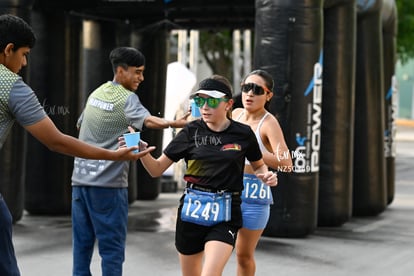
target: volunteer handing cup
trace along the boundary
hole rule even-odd
[[[123,134],[124,139],[127,147],[136,146],[140,145],[139,144],[140,138],[140,132],[135,132],[131,133],[127,133]],[[138,153],[139,152],[138,148],[137,150],[134,150],[134,153]]]

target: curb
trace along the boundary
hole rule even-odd
[[[414,120],[404,119],[396,119],[395,123],[397,127],[397,130],[395,140],[398,141],[402,141],[409,142],[414,141]]]
[[[414,127],[414,120],[406,119],[396,119],[395,122],[397,126]]]

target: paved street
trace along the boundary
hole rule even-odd
[[[317,228],[314,233],[302,239],[262,237],[257,250],[257,275],[297,276],[302,275],[308,276],[319,275],[340,276],[344,275],[385,276],[413,275],[414,265],[414,127],[409,125],[400,125],[397,134],[396,189],[394,202],[382,213],[376,217],[353,218],[340,227]],[[162,276],[181,275],[174,244],[174,232],[175,210],[180,193],[161,193],[156,201],[136,201],[130,208],[126,256],[124,267],[124,276],[141,275]],[[71,275],[71,217],[44,217],[25,215],[14,227],[14,242],[19,265],[23,276],[58,276]],[[96,251],[92,265],[93,275],[100,275],[100,261]],[[224,275],[235,275],[235,260],[234,255],[226,268]]]

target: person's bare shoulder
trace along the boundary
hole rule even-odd
[[[269,114],[266,118],[265,121],[267,121],[271,124],[276,125],[279,127],[280,127],[279,121],[275,115],[269,112]]]
[[[232,115],[233,119],[238,116],[240,115],[243,110],[243,108],[236,108],[232,110]]]

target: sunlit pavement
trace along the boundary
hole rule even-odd
[[[340,227],[331,227],[317,228],[315,232],[305,238],[297,239],[263,237],[259,243],[256,254],[257,266],[257,275],[306,275],[339,275],[358,275],[371,276],[412,275],[414,268],[414,128],[409,124],[400,124],[397,131],[396,188],[394,201],[380,215],[373,217],[354,217]],[[153,201],[136,201],[130,208],[126,255],[124,270],[125,276],[140,275],[163,276],[180,275],[180,269],[174,245],[174,228],[177,204],[180,193],[161,193],[158,199]],[[14,243],[20,269],[23,276],[52,276],[71,275],[72,258],[71,253],[71,221],[69,216],[32,216],[24,214],[23,218],[14,225]],[[100,260],[96,250],[91,267],[93,275],[100,275]],[[234,254],[226,267],[224,275],[235,275],[235,258]]]

